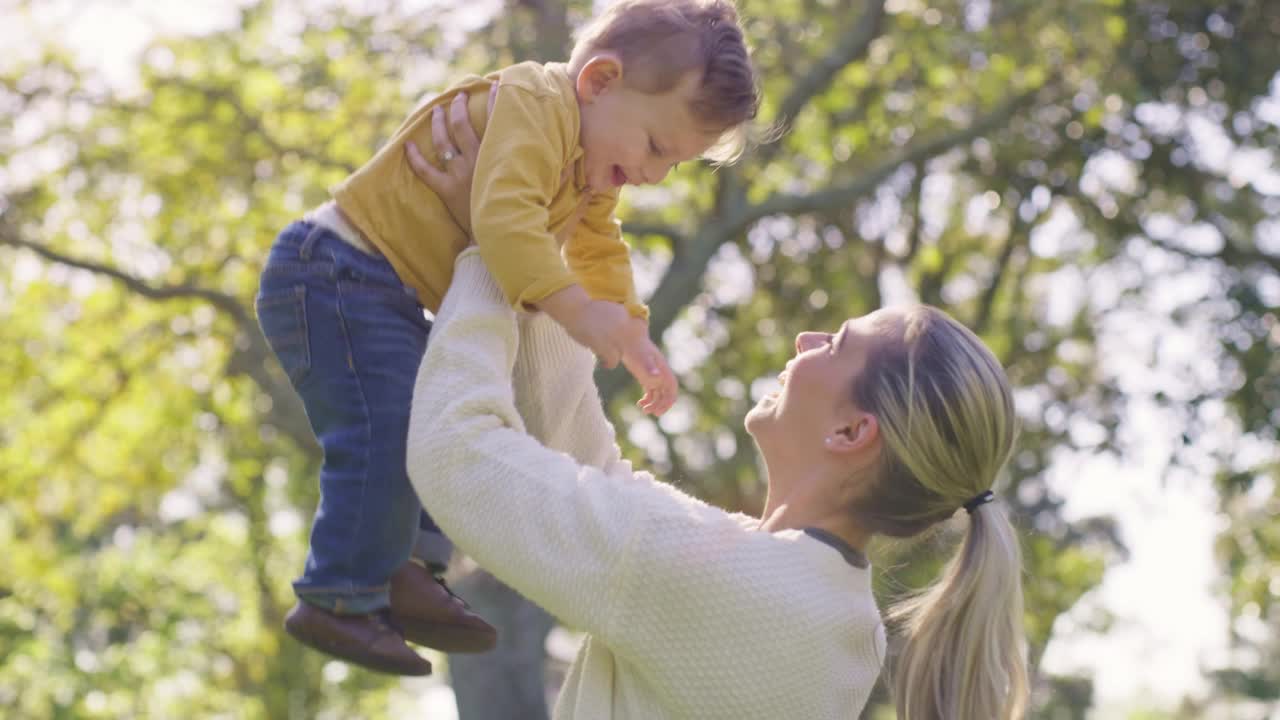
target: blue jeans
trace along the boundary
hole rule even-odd
[[[279,234],[263,271],[255,309],[265,337],[303,401],[312,428],[325,454],[320,474],[320,501],[314,518],[305,572],[293,585],[300,600],[340,613],[370,613],[389,606],[388,586],[390,575],[414,553],[431,565],[447,565],[451,545],[422,508],[406,473],[406,443],[412,394],[431,326],[413,289],[403,284],[385,259],[362,252],[322,226],[296,221]]]

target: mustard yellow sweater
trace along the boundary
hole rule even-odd
[[[469,76],[414,111],[371,160],[335,188],[333,197],[347,218],[390,262],[403,282],[415,288],[427,309],[437,311],[451,279],[455,259],[469,241],[461,228],[453,221],[441,199],[415,177],[405,157],[405,143],[412,140],[429,160],[437,156],[431,137],[431,110],[449,103],[458,92],[467,92],[470,118],[482,140],[473,182],[472,225],[481,253],[508,302],[517,307],[533,304],[577,281],[593,298],[624,303],[632,314],[647,318],[647,310],[636,298],[629,253],[614,215],[618,190],[594,195],[572,238],[561,249],[553,236],[566,222],[586,191],[580,142],[580,116],[574,83],[564,64],[521,63],[483,77]],[[499,87],[491,117],[486,114],[489,89],[495,81]]]

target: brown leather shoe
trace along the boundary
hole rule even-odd
[[[493,650],[497,641],[497,632],[495,628],[469,610],[465,602],[451,592],[445,584],[423,567],[413,562],[406,562],[390,578],[390,601],[392,620],[403,630],[405,638],[420,645],[452,653],[478,653]]]
[[[287,615],[284,625],[288,633],[304,644],[333,656],[376,671],[400,675],[423,676],[431,673],[431,663],[420,656],[406,644],[403,635],[388,623],[384,613],[353,615],[339,615],[301,601]]]

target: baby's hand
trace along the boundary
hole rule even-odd
[[[646,412],[656,415],[664,414],[676,400],[677,384],[674,375],[661,352],[649,338],[647,321],[629,314],[622,304],[589,298],[581,286],[573,285],[546,298],[538,303],[539,308],[547,312],[568,331],[570,336],[593,352],[605,367],[613,368],[620,360],[646,391],[638,405]]]
[[[569,290],[575,290],[580,298],[579,302],[568,301],[562,306],[544,301],[540,306],[565,327],[571,337],[592,351],[606,368],[614,368],[622,357],[626,339],[623,332],[631,316],[621,304],[587,298],[580,288],[576,286]],[[569,294],[567,290],[547,298],[552,302]]]
[[[645,394],[637,404],[642,410],[658,417],[669,410],[676,398],[678,385],[673,373],[660,350],[649,338],[647,321],[636,317],[629,317],[622,349],[622,363],[645,390]]]

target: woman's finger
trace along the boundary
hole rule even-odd
[[[447,172],[451,161],[457,157],[458,153],[448,133],[444,109],[437,105],[432,111],[431,126],[433,143],[440,162]]]
[[[477,155],[480,141],[471,124],[468,111],[467,94],[459,93],[454,99],[450,106],[448,113],[448,129],[458,151],[463,157],[470,161]]]
[[[447,181],[447,177],[426,160],[412,141],[406,143],[406,155],[411,168],[415,175],[423,182],[438,193]]]

